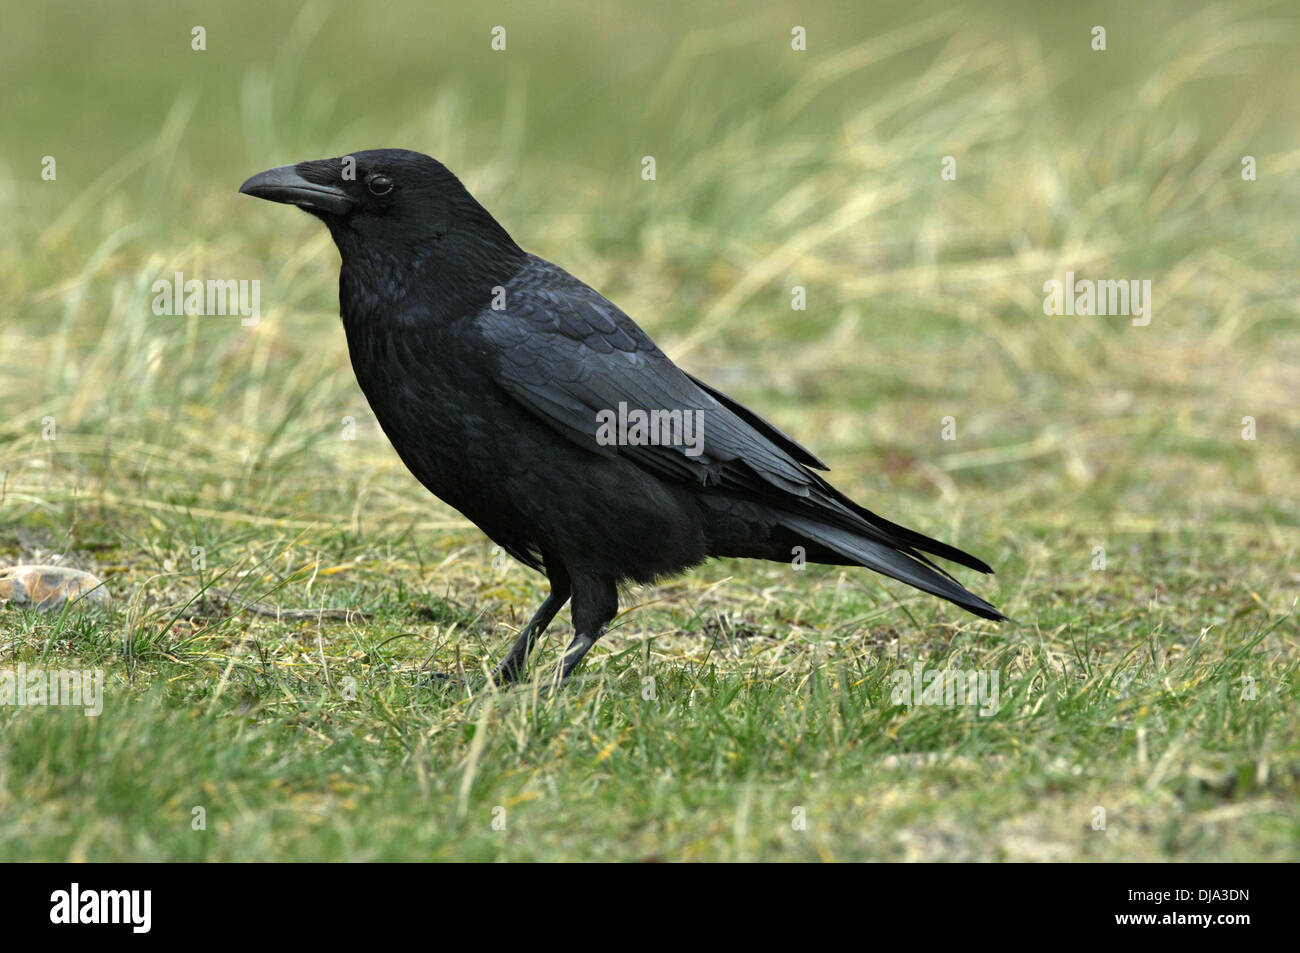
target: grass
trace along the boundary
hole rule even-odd
[[[588,21],[566,2],[546,15],[508,7],[510,52],[491,58],[485,22],[462,10],[434,23],[400,5],[384,25],[347,4],[273,13],[254,37],[234,5],[209,23],[209,51],[188,53],[190,17],[15,10],[22,35],[59,38],[85,75],[68,79],[17,46],[2,53],[42,94],[17,94],[3,154],[35,156],[0,168],[0,304],[0,564],[58,558],[104,577],[114,601],[105,612],[0,610],[0,667],[102,668],[104,713],[0,707],[0,859],[1296,860],[1300,840],[1296,625],[1300,367],[1295,123],[1300,80],[1284,66],[1298,27],[1285,4],[1105,7],[1076,23],[1030,6],[981,4],[959,25],[927,3],[869,14],[831,5],[808,14],[809,51],[789,52],[789,13],[762,5],[742,24],[708,22],[690,6]],[[464,519],[428,496],[400,466],[355,387],[336,315],[337,254],[314,222],[234,195],[244,176],[272,164],[384,144],[409,144],[442,157],[525,245],[591,282],[639,320],[673,358],[774,420],[829,461],[836,484],[886,516],[964,546],[999,569],[974,587],[1016,620],[996,627],[862,571],[721,561],[660,587],[636,590],[572,687],[473,696],[427,687],[423,674],[491,665],[544,595],[540,578],[500,557]],[[1065,274],[1153,280],[1153,321],[1043,315],[1043,283]],[[262,319],[154,316],[149,286],[174,273],[261,280]],[[999,674],[998,712],[894,702],[893,676],[916,664]],[[287,620],[250,611],[253,605],[354,611]],[[567,638],[567,610],[540,651],[549,660]],[[1108,24],[1108,52],[1087,48],[1093,19]],[[336,66],[355,37],[367,39],[345,78]],[[56,182],[35,177],[44,153],[59,159]],[[1258,180],[1241,180],[1241,156],[1256,157]],[[940,180],[943,155],[957,158],[957,181]],[[791,310],[793,286],[807,288],[808,310]],[[657,180],[640,179],[645,154],[657,157]],[[81,133],[66,122],[98,102]]]

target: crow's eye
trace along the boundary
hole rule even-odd
[[[390,177],[379,175],[371,177],[368,181],[368,187],[371,194],[378,196],[385,195],[392,191],[394,183]]]

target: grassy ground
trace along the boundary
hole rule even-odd
[[[0,610],[0,667],[102,668],[104,713],[0,707],[0,859],[874,859],[1293,860],[1300,856],[1297,590],[1300,205],[1295,18],[1285,4],[1105,6],[1082,15],[984,3],[960,20],[925,2],[869,14],[830,4],[803,15],[761,4],[737,24],[689,6],[615,11],[563,3],[437,15],[397,4],[384,20],[353,4],[284,11],[232,4],[213,16],[170,4],[125,17],[96,5],[15,10],[5,73],[26,78],[6,101],[0,255],[0,565],[57,558],[101,574],[115,598],[107,612]],[[571,688],[473,696],[427,688],[420,673],[490,665],[544,594],[540,578],[495,555],[479,533],[415,484],[385,442],[353,381],[336,315],[337,254],[311,219],[235,195],[246,175],[277,163],[384,145],[408,145],[442,157],[525,245],[590,281],[638,319],[673,357],[794,433],[833,465],[832,479],[871,508],[984,556],[999,575],[970,582],[1016,620],[997,627],[861,571],[721,561],[665,586],[636,591]],[[180,270],[188,277],[260,279],[263,319],[154,316],[149,285]],[[1153,281],[1153,320],[1043,315],[1043,283],[1065,275]],[[916,664],[999,674],[998,712],[892,702],[893,674]],[[288,621],[252,611],[265,608],[356,610]],[[549,660],[567,638],[567,610],[541,651]],[[189,50],[190,26],[207,21],[208,50]],[[808,51],[789,49],[791,24],[808,27]],[[506,53],[487,48],[495,23],[509,28]],[[1093,24],[1108,26],[1107,52],[1088,48]],[[38,178],[44,154],[58,159],[56,181]],[[657,180],[641,180],[641,156],[656,156]],[[792,287],[807,288],[807,311],[791,310]]]

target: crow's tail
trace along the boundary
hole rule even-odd
[[[924,555],[904,543],[897,547],[871,539],[865,534],[800,515],[781,513],[779,522],[791,531],[808,540],[830,549],[858,565],[866,567],[951,602],[978,616],[995,621],[1006,621],[1006,617],[991,604],[965,589]]]

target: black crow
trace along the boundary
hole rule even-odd
[[[274,168],[247,179],[240,192],[302,208],[325,222],[341,254],[340,310],[354,373],[382,428],[413,475],[517,560],[546,574],[552,590],[496,670],[498,684],[519,679],[534,643],[571,596],[575,636],[556,670],[561,679],[571,672],[617,613],[620,583],[645,583],[676,574],[716,556],[863,566],[955,603],[983,619],[1004,620],[994,606],[963,588],[931,556],[989,574],[991,568],[975,556],[879,517],[846,497],[814,471],[827,468],[816,456],[751,410],[677,367],[633,320],[595,290],[548,261],[525,252],[440,162],[415,152],[387,148]]]

